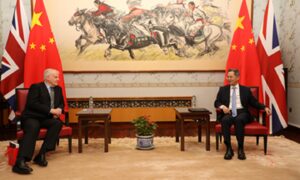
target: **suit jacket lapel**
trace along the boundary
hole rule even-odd
[[[55,85],[54,90],[54,105],[56,108],[56,104],[58,104],[58,89]]]
[[[47,87],[43,81],[42,85],[43,83],[42,87],[42,91],[47,94],[49,105],[50,107],[51,100],[48,88]]]
[[[245,106],[245,102],[246,98],[245,99],[245,95],[244,91],[245,93],[243,86],[240,85],[240,89],[239,87],[240,91],[239,89],[240,93],[240,98],[242,106]]]
[[[230,85],[229,85],[225,87],[225,96],[226,98],[225,99],[227,100],[226,105],[228,108],[230,101]]]

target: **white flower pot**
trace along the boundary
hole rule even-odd
[[[154,148],[153,141],[153,137],[154,137],[153,135],[147,136],[142,136],[136,135],[137,139],[137,144],[136,148],[142,150],[147,150],[152,149]]]

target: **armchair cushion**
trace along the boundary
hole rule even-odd
[[[246,125],[245,126],[245,135],[266,135],[268,134],[268,130],[266,126],[264,126],[259,123],[255,121],[252,121],[252,122]],[[217,133],[221,133],[222,131],[222,129],[221,124],[217,124],[215,127],[215,132]],[[230,130],[231,132],[231,134],[235,134],[235,129],[233,124]]]
[[[72,134],[72,128],[68,126],[63,125],[63,126],[60,132],[59,137],[64,137],[73,135]],[[39,136],[39,139],[41,139],[45,138],[47,131],[48,130],[43,128],[41,129],[40,130],[38,138]],[[24,131],[22,130],[18,130],[16,135],[17,137],[15,138],[19,139],[22,139],[24,134]]]

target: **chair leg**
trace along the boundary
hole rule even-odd
[[[220,137],[218,133],[216,133],[216,149],[218,152],[219,148],[219,137]]]
[[[69,153],[72,153],[72,136],[69,136],[68,139],[68,145]]]
[[[256,136],[256,145],[259,145],[259,136]]]
[[[266,135],[264,135],[264,153],[266,156],[267,152],[267,140],[268,136]]]

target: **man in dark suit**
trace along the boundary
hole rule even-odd
[[[224,138],[224,142],[227,148],[225,154],[224,159],[228,160],[232,159],[234,154],[231,146],[230,131],[230,127],[234,124],[236,131],[236,136],[238,143],[238,159],[243,160],[247,158],[244,152],[244,127],[247,123],[251,122],[252,118],[248,109],[249,106],[259,109],[264,109],[269,116],[271,110],[264,105],[258,102],[256,98],[251,94],[250,88],[238,84],[240,74],[238,69],[229,69],[228,71],[227,78],[229,85],[224,86],[220,88],[218,93],[214,104],[216,108],[220,108],[223,112],[218,115],[217,120],[221,122],[222,127],[222,131]]]
[[[64,100],[61,87],[58,86],[59,76],[59,72],[54,69],[46,69],[44,72],[44,82],[32,84],[29,90],[25,109],[22,114],[21,126],[24,131],[24,137],[21,142],[16,162],[11,171],[21,174],[31,174],[32,168],[25,163],[31,161],[33,156],[36,142],[39,134],[40,128],[46,128],[47,132],[46,136],[39,152],[35,157],[33,161],[40,166],[46,167],[48,163],[45,156],[46,152],[50,151],[55,149],[59,134],[62,127],[62,123],[59,118],[63,110],[64,106]]]

